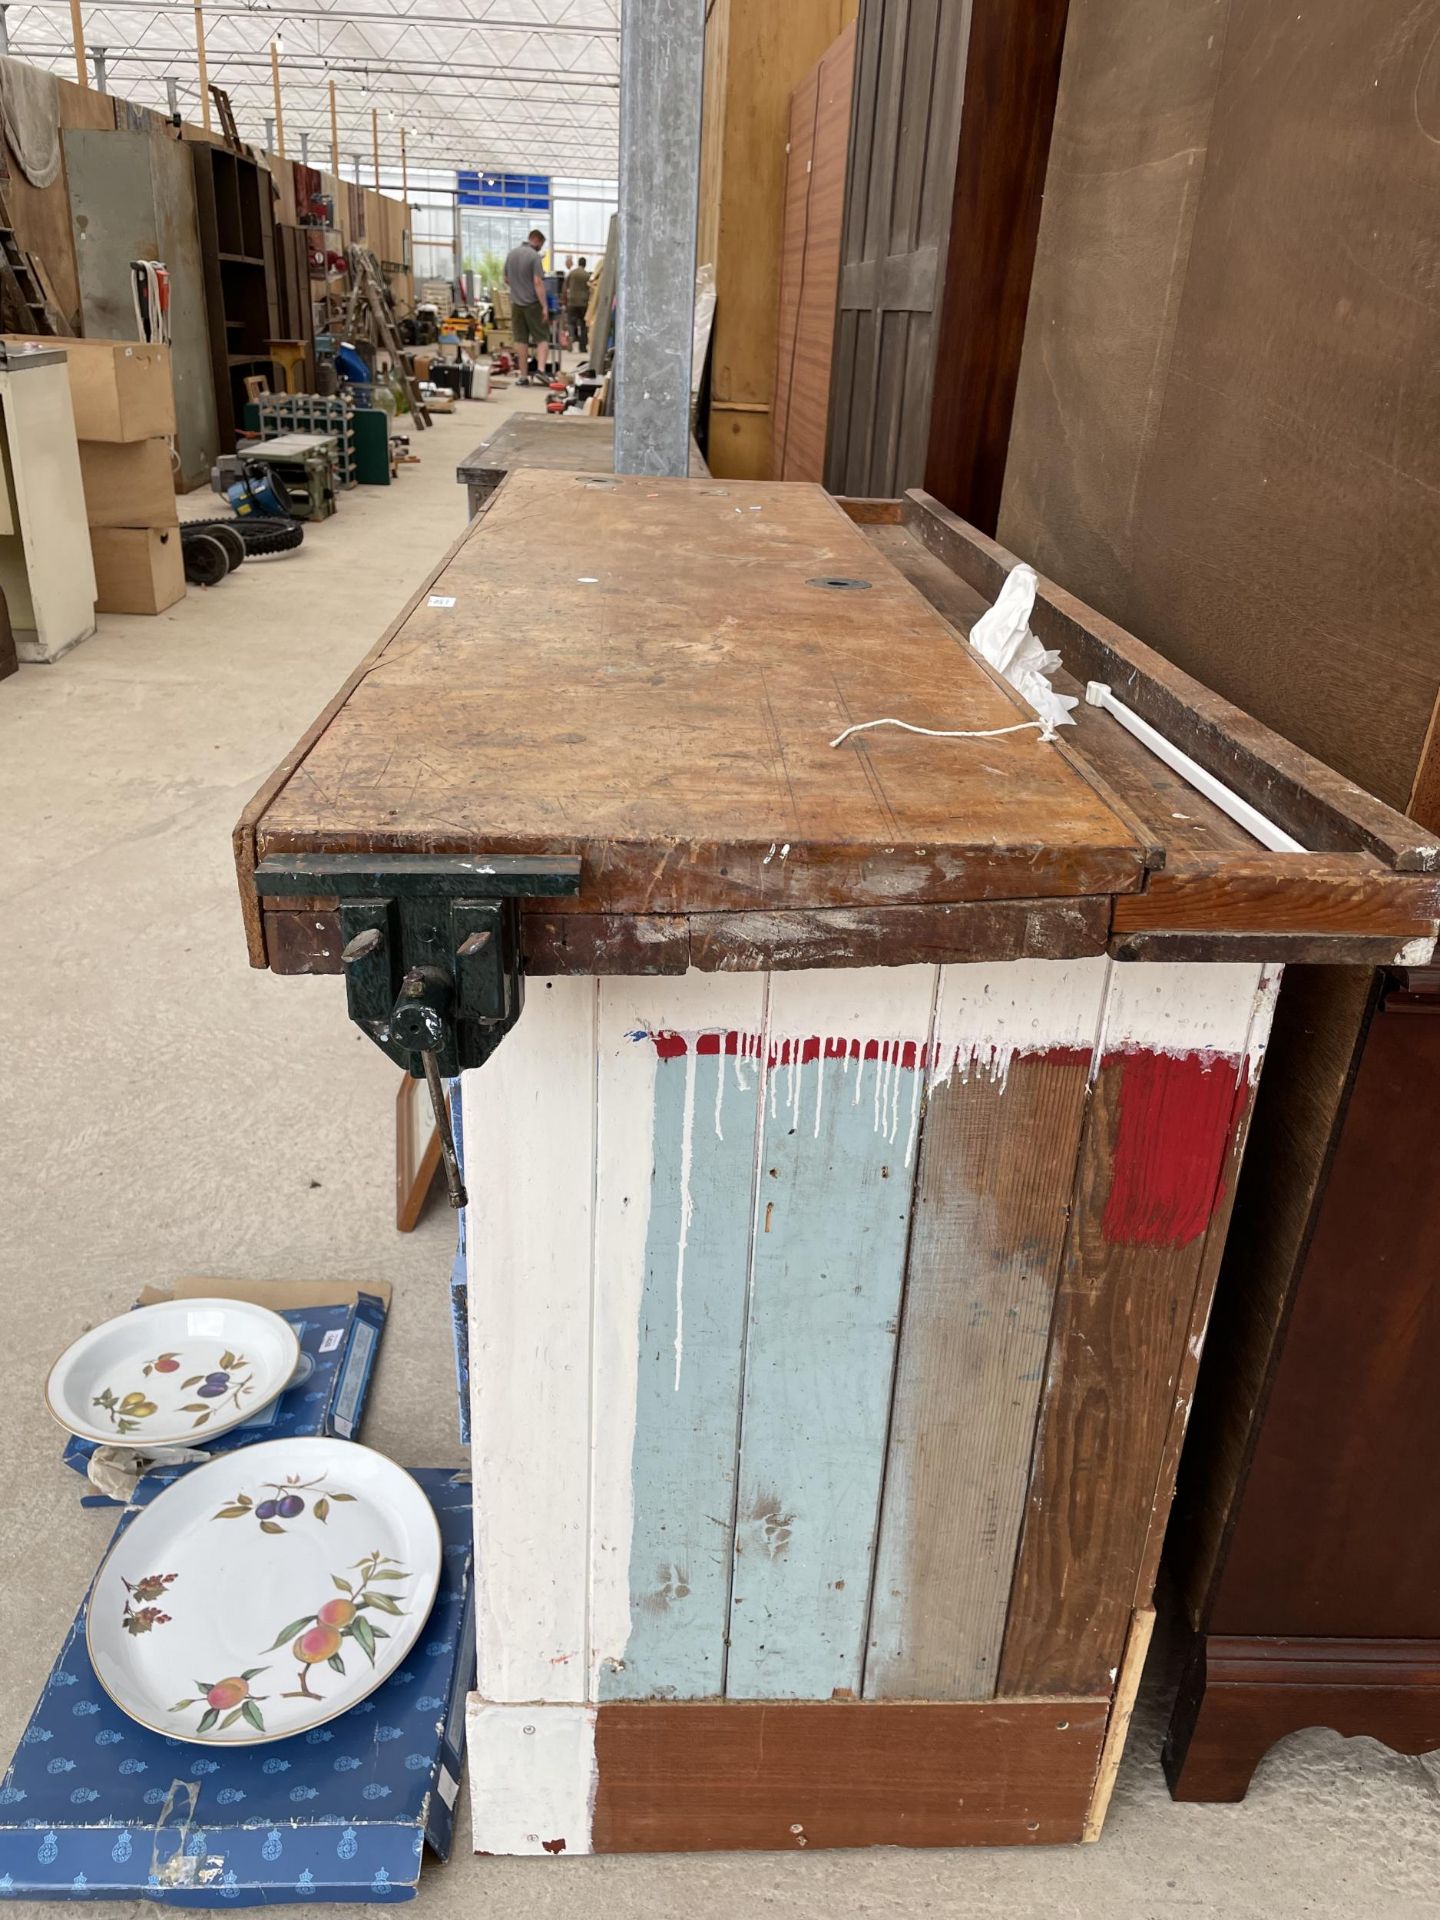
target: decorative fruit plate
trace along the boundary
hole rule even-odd
[[[260,1443],[194,1469],[157,1496],[116,1540],[96,1578],[86,1615],[87,1646],[98,1680],[123,1712],[149,1729],[181,1740],[225,1745],[256,1744],[305,1732],[355,1706],[396,1670],[422,1629],[438,1588],[442,1559],[440,1534],[432,1505],[411,1475],[368,1447],[335,1438],[307,1438]]]
[[[46,1407],[62,1427],[85,1440],[147,1449],[160,1445],[200,1445],[251,1418],[284,1391],[301,1359],[297,1333],[281,1315],[249,1302],[207,1298],[158,1303],[126,1312],[80,1336],[55,1362],[45,1389]]]

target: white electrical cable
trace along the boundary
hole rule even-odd
[[[1048,721],[1041,719],[989,730],[938,730],[915,725],[893,717],[884,717],[852,725],[829,743],[832,748],[837,748],[853,735],[877,727],[893,726],[907,732],[933,738],[988,739],[1032,729],[1039,729],[1041,741],[1051,741],[1057,737],[1054,728]]]

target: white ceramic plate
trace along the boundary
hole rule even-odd
[[[155,1498],[119,1537],[98,1573],[87,1610],[87,1645],[98,1679],[122,1711],[151,1730],[182,1740],[224,1745],[256,1744],[305,1732],[356,1705],[396,1670],[423,1627],[438,1588],[443,1549],[433,1508],[412,1476],[370,1448],[338,1439],[306,1438],[259,1443],[192,1470]]]
[[[46,1384],[46,1407],[64,1429],[89,1441],[146,1448],[159,1445],[201,1445],[252,1417],[285,1389],[301,1358],[296,1332],[283,1317],[259,1305],[226,1299],[186,1299],[154,1304],[124,1313],[81,1336],[57,1360]]]

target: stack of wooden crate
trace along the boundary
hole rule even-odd
[[[162,345],[101,339],[67,339],[42,343],[65,350],[97,584],[97,612],[157,614],[186,594],[171,449],[177,426],[169,349]]]

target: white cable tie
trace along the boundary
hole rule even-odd
[[[850,726],[829,743],[832,748],[837,748],[853,735],[874,728],[892,726],[910,733],[935,738],[960,739],[989,739],[1038,728],[1041,742],[1054,741],[1057,737],[1054,726],[1049,720],[1041,718],[1004,727],[986,730],[941,730],[915,725],[893,717],[883,717]]]

